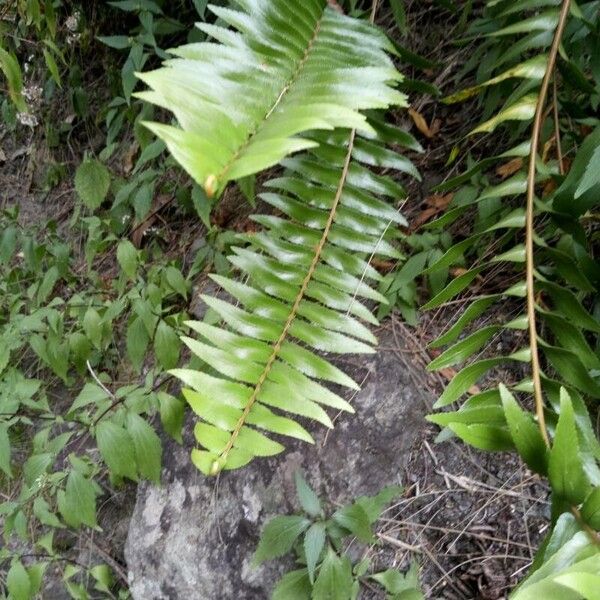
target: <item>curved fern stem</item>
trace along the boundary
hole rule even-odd
[[[215,475],[219,473],[226,463],[229,454],[246,422],[252,408],[256,401],[289,333],[291,327],[298,314],[298,310],[316,270],[333,224],[346,182],[354,148],[356,132],[354,128],[350,134],[348,149],[340,179],[326,225],[320,240],[315,249],[315,253],[293,304],[292,308],[279,337],[273,346],[272,352],[234,429],[231,434],[228,442],[219,457],[213,463],[211,467],[211,474]]]
[[[551,446],[544,413],[544,406],[537,338],[536,307],[534,281],[535,272],[534,253],[534,212],[536,160],[544,114],[544,108],[548,94],[550,81],[553,75],[559,47],[561,41],[570,7],[570,0],[563,0],[558,22],[550,52],[546,71],[542,84],[536,107],[531,142],[527,187],[526,228],[526,271],[527,293],[527,310],[529,327],[532,373],[536,413],[541,434],[547,447]],[[600,546],[600,535],[585,523],[577,506],[571,506],[570,510],[572,514],[594,544]],[[554,93],[554,105],[557,142],[560,156],[560,142],[558,136],[558,126],[556,112],[556,87]],[[562,170],[562,161],[559,157],[560,170]]]
[[[534,238],[535,233],[534,222],[536,167],[536,160],[539,144],[546,100],[550,83],[554,70],[559,47],[565,27],[570,5],[570,0],[563,0],[558,22],[549,55],[546,71],[542,83],[536,107],[532,133],[527,184],[526,231],[526,267],[527,309],[531,356],[532,376],[537,420],[541,434],[547,447],[551,447],[545,419],[541,374],[537,338],[535,287]]]

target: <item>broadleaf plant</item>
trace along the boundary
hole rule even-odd
[[[304,514],[294,515],[279,515],[268,521],[263,529],[254,557],[255,566],[293,552],[299,568],[284,575],[275,586],[271,599],[279,600],[356,600],[365,585],[372,590],[376,585],[388,600],[420,600],[424,598],[419,585],[419,575],[416,563],[404,574],[395,568],[376,573],[372,572],[372,561],[366,557],[354,563],[347,550],[349,541],[355,538],[365,544],[373,544],[377,542],[372,530],[384,511],[404,490],[398,486],[389,486],[373,497],[363,496],[340,508],[328,517],[325,510],[320,510],[317,515],[312,509],[313,504],[324,505],[299,470],[295,475],[296,489]],[[307,497],[312,498],[307,508],[306,503]]]
[[[332,428],[332,422],[322,406],[353,412],[351,405],[340,395],[321,384],[320,379],[355,391],[359,385],[318,353],[372,353],[377,341],[366,325],[378,323],[366,303],[387,301],[372,287],[381,277],[368,263],[373,254],[400,258],[393,243],[394,225],[406,223],[394,204],[405,196],[404,188],[389,176],[373,173],[372,166],[394,169],[419,176],[411,161],[385,146],[390,137],[400,145],[413,144],[411,136],[391,126],[382,127],[357,110],[405,106],[405,97],[392,86],[401,79],[386,52],[394,48],[373,25],[341,15],[322,0],[293,5],[279,0],[243,0],[241,12],[213,7],[213,11],[239,32],[202,25],[220,44],[209,42],[185,46],[172,52],[179,57],[157,71],[141,76],[153,89],[143,97],[173,110],[180,126],[150,125],[193,178],[204,187],[208,196],[220,194],[229,180],[250,175],[280,162],[284,171],[264,184],[265,191],[258,195],[270,212],[252,216],[260,231],[239,237],[229,261],[246,280],[213,275],[214,280],[235,302],[204,295],[203,300],[226,324],[220,328],[201,322],[187,323],[201,338],[182,338],[193,354],[209,367],[204,371],[180,368],[172,372],[185,383],[184,396],[201,419],[194,431],[201,448],[192,452],[193,463],[206,475],[240,467],[256,456],[272,456],[284,447],[258,430],[313,442],[311,434],[296,421],[275,411],[308,418]],[[285,156],[299,150],[309,151],[290,157]]]

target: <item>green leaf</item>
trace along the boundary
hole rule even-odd
[[[350,560],[345,555],[341,558],[330,548],[327,553],[319,571],[319,573],[314,585],[312,599],[315,600],[349,600],[353,582]]]
[[[301,505],[304,511],[309,515],[316,518],[321,512],[322,509],[320,501],[318,497],[314,491],[308,484],[300,471],[299,470],[295,472],[295,481],[297,494]]]
[[[364,508],[358,503],[353,504],[342,508],[335,512],[332,518],[339,525],[357,537],[362,541],[366,543],[373,543],[373,534],[369,517]]]
[[[491,359],[484,359],[476,362],[464,368],[455,375],[434,406],[437,409],[448,405],[457,400],[466,392],[487,372],[492,368],[504,363],[504,359],[500,358],[493,358]]]
[[[598,151],[600,144],[600,127],[597,127],[592,133],[588,135],[579,149],[567,176],[556,192],[554,206],[558,211],[566,213],[576,217],[598,204],[600,185],[600,180],[597,180],[597,169],[596,165],[600,158]]]
[[[51,526],[49,527],[58,528],[63,527],[56,515],[51,511],[48,502],[41,497],[37,497],[34,501],[33,506],[33,512],[41,524]]]
[[[96,589],[104,592],[110,595],[110,590],[114,584],[114,579],[110,568],[108,565],[102,564],[91,568],[90,572],[96,581]]]
[[[168,266],[165,273],[168,284],[171,288],[184,298],[187,298],[188,285],[183,275],[180,270],[173,266]]]
[[[17,243],[17,235],[18,231],[16,227],[12,226],[5,226],[0,237],[0,263],[4,264],[8,264],[12,258],[16,249]]]
[[[407,33],[406,11],[404,5],[404,0],[390,0],[391,7],[395,22],[398,27],[401,34]]]
[[[37,301],[39,305],[44,304],[53,290],[56,284],[59,279],[59,273],[57,268],[58,267],[54,266],[47,270],[38,289],[37,294]]]
[[[258,565],[267,560],[282,556],[286,554],[290,551],[298,537],[309,527],[311,523],[306,517],[300,516],[277,516],[270,520],[264,528],[262,532],[258,547],[253,557],[254,564]]]
[[[59,509],[66,523],[73,527],[77,528],[82,524],[92,528],[97,526],[96,513],[96,493],[94,483],[75,470],[71,470],[68,475],[63,502],[59,502]]]
[[[94,210],[98,208],[107,197],[110,185],[110,174],[107,168],[101,163],[94,159],[87,159],[78,168],[75,175],[75,188],[80,199],[89,209]]]
[[[448,425],[449,429],[465,442],[476,448],[489,451],[506,451],[513,449],[513,443],[510,434],[505,428],[501,427],[484,424],[475,424],[469,425],[455,422]]]
[[[32,598],[31,582],[27,572],[20,560],[14,559],[6,577],[6,586],[12,600],[31,600]]]
[[[321,554],[325,546],[326,536],[326,528],[324,522],[319,522],[312,524],[306,533],[304,539],[304,549],[309,577],[311,584],[314,583],[315,570]]]
[[[11,448],[8,430],[8,425],[5,423],[0,423],[0,469],[5,473],[7,477],[12,478],[11,463]]]
[[[79,409],[90,404],[98,404],[111,396],[102,388],[96,384],[90,383],[86,383],[81,391],[78,395],[69,409],[67,414],[70,414]]]
[[[142,318],[138,316],[129,324],[126,334],[126,342],[127,354],[136,372],[140,372],[145,358],[148,346],[150,341],[150,337],[147,332],[147,329]]]
[[[418,593],[414,598],[423,598],[423,595],[419,592],[418,585],[418,568],[414,563],[408,572],[404,574],[395,569],[389,569],[383,572],[372,575],[370,578],[378,583],[390,594],[394,595],[394,599],[397,595],[404,600],[403,592],[414,591]],[[411,597],[407,596],[406,600]]]
[[[185,403],[179,399],[165,392],[159,392],[157,395],[159,403],[160,416],[162,425],[166,432],[176,441],[180,444],[183,444],[182,434],[185,412]]]
[[[205,16],[205,12],[208,4],[208,0],[192,0],[192,1],[197,12],[199,16],[200,16],[203,20]]]
[[[395,485],[383,488],[379,493],[374,496],[364,496],[360,497],[356,500],[356,504],[360,505],[364,510],[367,515],[370,524],[374,524],[381,516],[385,508],[395,499],[402,495],[404,491],[403,487]]]
[[[179,337],[173,328],[168,325],[165,321],[161,320],[158,324],[154,340],[154,348],[158,361],[165,370],[172,369],[178,365],[181,343]]]
[[[547,59],[546,55],[539,55],[507,70],[501,74],[479,85],[462,90],[443,99],[444,103],[450,104],[463,101],[477,94],[489,86],[492,86],[511,78],[519,78],[531,80],[541,80],[546,72]]]
[[[431,371],[439,370],[465,361],[484,346],[501,328],[498,326],[489,326],[482,328],[468,336],[445,351],[428,365],[427,369]]]
[[[82,322],[83,330],[88,338],[97,349],[101,349],[103,333],[103,324],[102,319],[99,314],[95,309],[91,307],[87,309]]]
[[[513,396],[503,384],[500,384],[499,388],[507,423],[514,443],[520,455],[529,467],[534,471],[543,475],[546,474],[548,461],[546,445],[537,425],[530,414],[523,411]]]
[[[31,590],[31,595],[39,594],[44,577],[48,564],[46,563],[39,563],[31,565],[27,569],[28,575],[30,580]]]
[[[127,277],[132,280],[135,280],[138,263],[138,252],[134,245],[128,239],[124,239],[119,242],[117,249],[117,259],[121,268]]]
[[[125,49],[131,46],[131,38],[127,36],[121,35],[117,35],[115,36],[98,36],[97,39],[102,43],[112,48],[119,49]]]
[[[141,476],[157,484],[160,484],[161,467],[162,447],[160,439],[148,422],[137,414],[129,412],[127,416],[127,431],[131,437],[133,443],[136,461],[137,469]]]
[[[117,477],[124,476],[137,482],[136,457],[133,442],[130,435],[126,430],[110,421],[101,421],[96,428],[96,440],[102,457],[113,475]]]
[[[598,598],[600,587],[600,574],[596,574],[583,572],[572,572],[556,577],[555,579],[556,583],[560,585],[568,588],[579,594],[587,600],[595,600]]]
[[[47,67],[52,77],[52,78],[59,87],[62,87],[60,75],[59,71],[58,66],[51,52],[47,49],[43,49],[43,54],[45,61]]]
[[[567,391],[561,388],[560,413],[553,444],[550,452],[548,468],[549,481],[554,492],[572,504],[578,505],[584,501],[589,490],[590,485],[582,465],[582,460],[579,450],[579,444],[572,403]]]
[[[600,184],[600,148],[596,147],[586,167],[582,178],[578,185],[574,196],[576,200],[578,199],[591,189],[599,184]]]
[[[470,134],[481,133],[491,133],[501,124],[507,121],[529,121],[533,119],[537,102],[537,95],[527,95],[516,102],[511,106],[505,109],[487,121],[475,128]]]
[[[23,89],[22,74],[20,66],[16,58],[5,50],[0,47],[0,70],[2,70],[6,78],[8,84],[9,96],[19,112],[26,113],[28,109],[22,93]]]
[[[311,596],[312,586],[309,578],[307,569],[299,569],[285,574],[277,584],[270,599],[273,600],[311,600]]]
[[[582,519],[591,527],[596,531],[600,531],[600,487],[595,487],[585,500],[581,510]]]

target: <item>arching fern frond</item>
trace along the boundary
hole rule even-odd
[[[424,307],[437,308],[464,292],[478,278],[479,288],[464,312],[431,346],[447,348],[429,364],[432,370],[463,365],[434,406],[439,409],[458,403],[454,410],[435,413],[428,418],[474,447],[487,450],[516,450],[532,470],[548,478],[552,492],[552,518],[566,511],[582,541],[598,555],[600,522],[591,518],[590,506],[597,506],[600,486],[600,446],[585,401],[600,399],[598,340],[600,325],[596,311],[599,270],[595,255],[595,232],[583,215],[598,202],[599,177],[593,157],[600,141],[600,127],[584,132],[571,122],[592,109],[586,87],[599,91],[600,80],[591,77],[595,62],[592,41],[584,22],[597,19],[597,2],[584,3],[580,12],[569,14],[569,0],[551,3],[561,5],[540,13],[546,1],[504,0],[487,6],[476,33],[502,37],[501,42],[483,43],[490,50],[485,61],[478,52],[478,84],[447,98],[450,103],[482,93],[488,119],[470,134],[507,128],[521,143],[502,154],[477,162],[465,173],[439,186],[438,191],[457,190],[448,213],[430,226],[439,228],[466,214],[475,215],[475,233],[453,245],[429,270],[459,265],[468,267]],[[583,579],[570,581],[557,567],[553,557],[543,555],[550,545],[543,543],[537,570],[514,597],[531,598],[555,586],[560,597],[567,581],[575,591]],[[503,277],[493,277],[491,293],[481,295],[481,287],[491,284],[482,277],[494,271]],[[498,367],[508,364],[517,367],[509,379]],[[525,141],[522,124],[530,122],[532,133]],[[531,373],[523,378],[517,376],[528,363]],[[566,154],[575,156],[567,174]],[[553,97],[548,96],[552,76],[555,81]],[[564,535],[557,524],[550,536]],[[502,352],[507,339],[512,341],[510,351]],[[483,379],[484,391],[472,388]],[[586,172],[591,191],[582,184]],[[510,121],[522,121],[517,128]],[[569,545],[566,537],[559,546]]]
[[[154,123],[147,126],[164,140],[176,159],[205,190],[209,197],[220,195],[228,182],[260,171],[276,164],[286,155],[315,146],[314,140],[296,136],[306,131],[345,128],[374,133],[359,110],[403,104],[404,96],[387,84],[402,79],[385,52],[394,52],[393,46],[379,30],[365,22],[347,17],[328,7],[327,0],[304,0],[300,2],[285,0],[235,0],[242,10],[211,6],[213,13],[238,31],[204,23],[197,26],[217,41],[191,44],[172,50],[176,58],[166,62],[162,69],[138,75],[152,90],[139,94],[143,98],[173,112],[180,127]]]
[[[419,176],[412,162],[385,146],[390,143],[418,150],[420,145],[407,133],[360,112],[405,105],[405,97],[392,86],[402,78],[386,53],[395,51],[384,35],[372,25],[329,9],[327,0],[236,0],[241,11],[212,7],[213,12],[237,31],[213,25],[198,25],[216,41],[189,45],[171,51],[176,57],[159,70],[139,76],[152,88],[142,97],[173,112],[180,126],[149,124],[150,128],[167,143],[171,153],[210,196],[219,195],[229,181],[255,173],[281,162],[286,171],[268,183],[260,199],[270,207],[268,213],[254,216],[260,232],[245,236],[228,259],[246,280],[212,276],[231,300],[204,295],[203,300],[223,319],[224,328],[197,322],[188,323],[200,339],[183,338],[191,350],[208,367],[203,371],[184,369],[173,371],[187,386],[183,394],[201,419],[194,431],[201,448],[192,452],[193,461],[206,475],[240,467],[256,456],[270,456],[284,449],[267,434],[289,436],[311,442],[311,434],[292,417],[304,417],[332,427],[324,406],[352,412],[350,404],[321,381],[356,390],[358,384],[323,357],[324,353],[371,353],[376,342],[367,325],[377,323],[367,303],[386,301],[371,285],[381,277],[368,263],[373,254],[400,256],[392,243],[395,225],[405,221],[390,203],[404,197],[404,189],[391,178],[370,169],[392,169]]]
[[[173,371],[188,387],[183,393],[201,420],[194,433],[202,449],[192,451],[193,462],[207,475],[240,467],[256,456],[270,456],[283,450],[283,446],[264,435],[272,432],[312,442],[312,437],[292,416],[306,417],[332,428],[332,422],[323,407],[353,412],[351,405],[319,380],[355,390],[359,387],[353,380],[323,357],[322,353],[373,353],[376,340],[366,325],[378,323],[367,306],[369,301],[386,302],[372,286],[382,277],[368,263],[373,253],[394,257],[400,257],[393,245],[394,225],[406,223],[398,211],[386,201],[404,197],[404,189],[390,177],[373,173],[367,166],[384,159],[411,169],[406,159],[387,149],[375,135],[371,140],[359,139],[355,133],[310,134],[320,147],[284,161],[284,175],[268,181],[260,198],[276,212],[252,217],[263,229],[240,238],[246,244],[235,247],[229,260],[246,278],[245,282],[213,275],[214,279],[236,303],[205,295],[203,299],[228,326],[224,329],[197,322],[188,323],[202,339],[184,338],[191,351],[212,369],[213,374],[186,369]]]

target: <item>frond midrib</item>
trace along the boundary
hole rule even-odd
[[[230,160],[216,177],[216,183],[218,184],[227,178],[227,174],[232,167],[240,157],[248,148],[253,140],[281,103],[300,76],[306,64],[321,29],[321,25],[328,9],[325,5],[322,15],[316,23],[312,36],[307,45],[305,52],[288,81],[283,87],[277,98],[273,104],[268,110],[263,118],[249,131],[245,141],[232,156]]]
[[[249,415],[281,351],[282,346],[289,336],[291,327],[298,315],[301,304],[319,263],[336,215],[342,196],[345,184],[348,176],[356,134],[356,130],[351,130],[349,140],[348,149],[333,204],[324,230],[304,279],[296,297],[278,340],[274,343],[272,352],[235,427],[226,446],[211,466],[211,474],[215,475],[220,472],[227,462],[227,457],[246,423]]]

